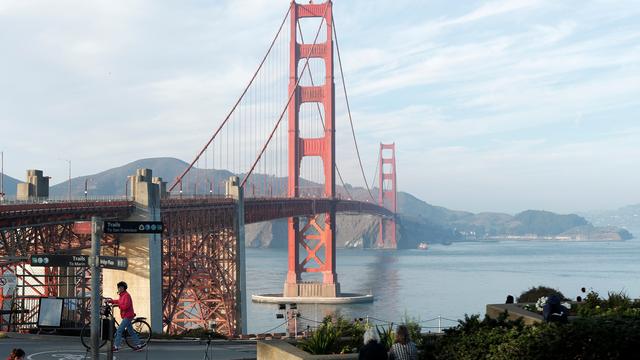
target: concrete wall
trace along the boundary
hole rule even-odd
[[[516,320],[521,317],[526,325],[531,325],[543,322],[543,316],[539,314],[528,311],[522,308],[516,304],[487,304],[486,307],[486,314],[490,317],[495,319],[502,314],[505,310],[508,311],[508,320]]]
[[[284,297],[329,297],[334,298],[340,293],[339,284],[326,284],[318,282],[303,282],[299,283],[285,283],[284,288]]]
[[[257,341],[257,360],[309,360],[313,359],[336,360],[358,359],[358,354],[347,354],[325,355],[312,355],[306,352],[305,352],[291,344],[281,340],[273,340],[269,341]]]
[[[16,196],[17,200],[21,200],[24,201],[34,197],[35,191],[34,185],[29,183],[18,183],[17,186],[17,191]]]
[[[123,271],[103,269],[103,286],[104,296],[116,297],[116,284],[120,281],[125,281],[128,285],[128,291],[131,295],[137,316],[146,317],[154,332],[162,332],[162,298],[161,235],[134,234],[120,235],[119,256],[128,257],[128,271]],[[153,178],[151,169],[138,169],[136,175],[129,177],[131,193],[134,202],[138,205],[130,218],[120,220],[139,221],[160,221],[160,203],[162,178]]]

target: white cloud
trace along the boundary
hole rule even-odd
[[[419,3],[401,0],[392,3],[360,1],[334,3],[352,110],[367,171],[375,169],[379,141],[397,142],[402,189],[418,193],[430,201],[460,208],[514,210],[530,206],[556,208],[608,206],[620,203],[623,194],[633,193],[639,172],[630,169],[618,187],[606,190],[614,181],[603,176],[628,166],[640,137],[639,131],[628,131],[640,108],[640,28],[635,20],[640,12],[634,1],[599,2],[497,1],[474,3],[439,1]],[[42,166],[57,179],[65,178],[66,165],[56,158],[75,158],[77,173],[90,173],[140,157],[167,155],[190,159],[224,117],[250,77],[286,11],[289,1],[251,0],[169,4],[145,1],[60,1],[53,4],[30,1],[0,0],[0,42],[5,50],[0,60],[0,77],[7,86],[0,87],[0,118],[2,132],[28,136],[5,138],[2,144],[9,161],[9,173],[21,176],[25,167]],[[339,164],[347,182],[361,184],[339,82],[337,96]],[[277,44],[275,60],[264,71],[273,72],[287,62],[288,42]],[[96,147],[96,138],[115,130],[119,133]],[[273,114],[277,100],[261,100]],[[572,130],[564,143],[556,129]],[[265,141],[258,135],[242,143]],[[138,136],[152,128],[153,137]],[[563,186],[571,187],[570,191],[557,191]],[[286,93],[286,80],[280,84]]]
[[[465,15],[447,22],[448,25],[455,25],[467,23],[485,19],[499,15],[507,14],[516,11],[526,10],[530,8],[541,4],[543,1],[535,0],[501,0],[497,1],[493,1],[482,5],[480,7]]]

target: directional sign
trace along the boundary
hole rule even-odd
[[[119,270],[126,270],[128,267],[128,260],[126,257],[104,256],[99,256],[99,261],[98,263],[100,268],[112,269]]]
[[[31,255],[31,266],[49,266],[72,267],[88,267],[89,265],[88,256],[84,255],[65,255],[45,254],[40,255]]]
[[[163,231],[163,223],[158,221],[154,222],[126,221],[104,221],[104,233],[111,234],[161,234]]]

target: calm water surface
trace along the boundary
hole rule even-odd
[[[415,250],[385,251],[376,250],[342,249],[337,250],[337,267],[338,277],[343,292],[372,293],[375,297],[375,303],[332,306],[298,305],[303,318],[301,326],[312,325],[326,314],[338,311],[348,318],[369,317],[378,321],[400,322],[406,315],[421,320],[425,327],[437,327],[437,320],[429,320],[439,316],[449,319],[458,319],[467,314],[484,314],[486,303],[502,303],[508,294],[518,295],[529,287],[540,284],[558,288],[568,297],[578,296],[580,287],[592,288],[602,294],[610,290],[623,290],[630,296],[640,298],[640,240],[635,239],[624,242],[559,242],[537,241],[526,242],[456,243],[449,245],[433,245],[427,251]],[[247,249],[247,290],[249,294],[281,293],[287,267],[287,249]],[[283,320],[275,318],[276,305],[255,304],[248,301],[249,332],[263,332],[281,324]],[[442,320],[442,325],[449,325],[448,320]],[[273,331],[284,331],[283,326]]]

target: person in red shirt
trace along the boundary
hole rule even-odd
[[[127,330],[136,345],[134,351],[141,351],[143,346],[140,345],[139,336],[132,326],[132,321],[136,315],[134,311],[131,297],[127,290],[127,284],[122,281],[117,284],[119,298],[116,300],[111,299],[106,302],[119,307],[122,320],[117,329],[113,346],[113,351],[117,353],[122,342],[122,336],[125,330]]]

